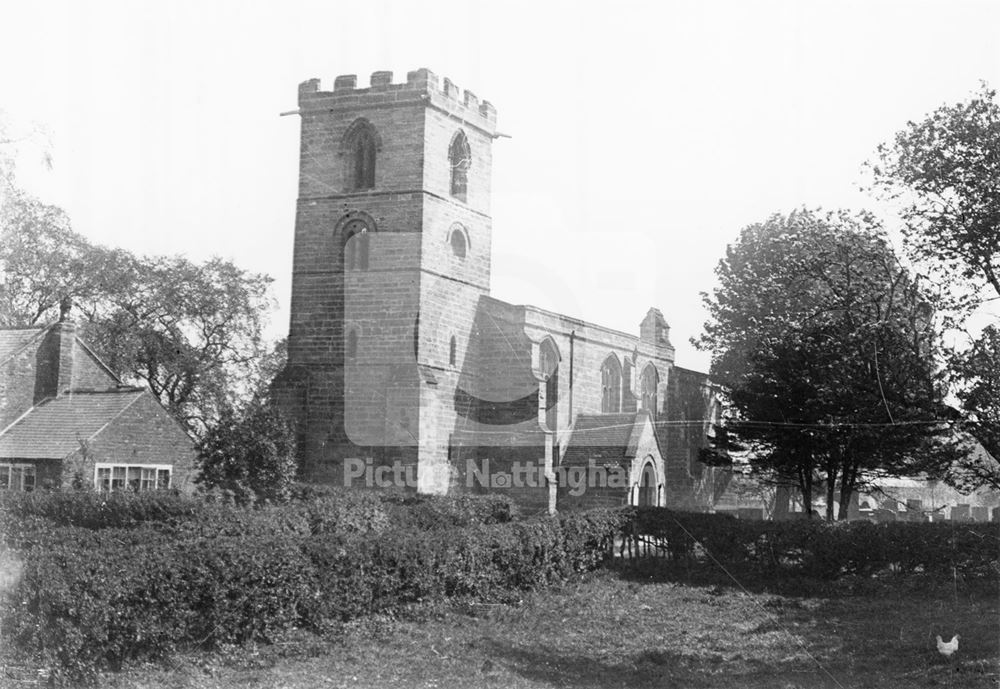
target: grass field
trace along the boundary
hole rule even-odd
[[[103,685],[117,689],[217,688],[426,687],[665,687],[898,688],[931,687],[1000,687],[1000,601],[995,590],[974,592],[957,583],[929,591],[926,586],[866,587],[866,592],[829,591],[816,584],[807,592],[775,594],[765,586],[747,590],[718,583],[680,584],[604,572],[564,589],[529,595],[520,604],[505,606],[448,605],[418,607],[404,619],[371,619],[350,624],[337,642],[303,634],[292,635],[277,644],[210,655],[186,655],[167,668],[148,666],[105,678]],[[955,658],[943,659],[935,649],[935,634],[948,637],[961,633],[961,649]]]

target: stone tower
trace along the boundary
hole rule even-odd
[[[394,84],[391,72],[373,72],[369,88],[358,88],[356,75],[337,76],[332,91],[322,91],[316,78],[300,84],[298,98],[301,127],[300,171],[294,245],[292,292],[287,367],[273,384],[277,400],[298,426],[300,451],[308,479],[340,483],[344,478],[345,461],[358,459],[377,464],[399,462],[413,470],[408,476],[423,492],[446,492],[454,478],[448,464],[449,430],[454,429],[456,388],[468,347],[479,300],[490,288],[491,219],[490,214],[491,149],[497,114],[491,104],[424,69],[409,72],[405,83]]]

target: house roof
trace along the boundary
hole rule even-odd
[[[26,346],[37,336],[43,332],[45,328],[34,327],[26,328],[0,329],[0,363],[4,362]]]
[[[562,458],[562,465],[587,465],[592,461],[598,465],[609,462],[619,462],[631,458],[635,451],[633,435],[638,417],[645,412],[611,414],[581,414],[577,416],[568,446]]]
[[[93,438],[106,426],[142,396],[145,391],[135,388],[122,388],[103,391],[77,391],[46,400],[31,409],[5,429],[0,430],[0,459],[61,459],[81,449],[81,443]]]

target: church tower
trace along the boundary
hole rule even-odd
[[[409,72],[405,83],[394,84],[391,72],[373,72],[369,88],[358,88],[356,75],[337,76],[332,91],[322,91],[316,78],[300,84],[298,98],[301,127],[300,172],[294,244],[292,294],[287,367],[273,384],[277,401],[297,425],[304,470],[311,480],[340,483],[359,462],[382,464],[399,461],[410,469],[407,477],[423,492],[446,492],[454,478],[448,464],[449,429],[454,429],[456,389],[467,351],[479,301],[490,289],[491,220],[490,215],[491,147],[496,134],[496,112],[491,104],[424,69]]]

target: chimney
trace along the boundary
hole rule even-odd
[[[63,305],[60,309],[60,321],[50,327],[41,344],[36,355],[36,379],[34,397],[34,405],[47,398],[56,396],[72,388],[72,381],[74,358],[74,346],[76,335],[76,325],[69,318],[69,309]]]

